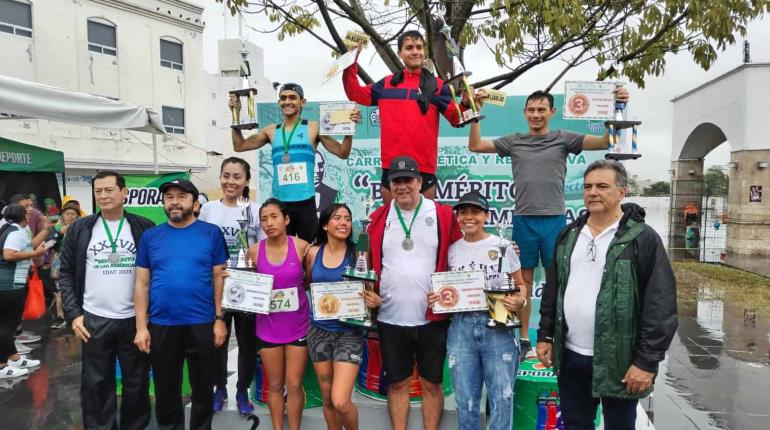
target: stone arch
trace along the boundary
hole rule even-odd
[[[710,122],[704,122],[695,127],[689,134],[679,155],[678,159],[690,160],[703,159],[709,153],[727,140],[726,135],[718,125]]]

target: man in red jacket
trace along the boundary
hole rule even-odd
[[[393,159],[399,155],[408,155],[417,161],[422,178],[421,193],[431,199],[435,197],[436,175],[438,148],[439,114],[443,114],[452,126],[457,126],[461,119],[458,115],[458,110],[447,85],[439,78],[434,77],[432,73],[422,67],[425,58],[424,39],[420,32],[412,30],[402,33],[398,39],[398,54],[405,66],[403,70],[393,75],[388,76],[373,84],[361,86],[357,77],[358,67],[355,63],[343,72],[343,83],[346,94],[349,99],[363,105],[378,106],[381,132],[382,193],[385,205],[389,204],[392,197],[389,182],[389,172]],[[460,103],[460,111],[467,110],[467,96],[463,94],[464,101]]]
[[[416,362],[422,388],[422,415],[425,429],[437,429],[443,409],[442,379],[446,348],[448,321],[444,315],[434,315],[429,308],[427,297],[430,290],[430,273],[448,270],[448,247],[463,235],[451,209],[419,194],[423,181],[416,161],[407,155],[393,158],[390,168],[389,185],[393,193],[393,201],[372,213],[369,229],[371,266],[379,274],[379,283],[375,286],[376,293],[367,293],[365,300],[369,308],[379,307],[378,324],[383,362],[388,382],[388,406],[392,425],[395,430],[406,430],[409,410],[409,390],[413,367]]]

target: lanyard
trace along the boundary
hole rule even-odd
[[[123,215],[120,220],[115,237],[114,239],[109,227],[106,221],[102,215],[101,219],[107,236],[111,246],[112,253],[117,253],[117,238],[118,238],[125,220],[125,215]]]
[[[282,130],[283,144],[284,154],[288,154],[289,150],[289,145],[296,130],[302,121],[301,118],[298,118],[291,131],[287,140],[285,131],[286,127],[285,121],[281,128]]]
[[[394,203],[395,208],[396,210],[397,216],[404,231],[407,239],[410,239],[411,231],[420,209],[423,199],[420,195],[420,200],[415,210],[414,214],[408,229],[399,209],[398,205]]]

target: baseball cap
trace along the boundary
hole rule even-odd
[[[280,88],[279,93],[286,90],[293,91],[297,93],[299,95],[300,99],[304,99],[304,91],[301,85],[300,85],[296,83],[284,83]]]
[[[175,179],[175,180],[163,183],[159,188],[162,194],[172,188],[178,188],[188,193],[192,194],[194,201],[198,199],[199,191],[191,181],[184,179]]]
[[[468,205],[474,206],[482,209],[488,212],[489,210],[489,205],[487,199],[480,193],[476,191],[471,191],[461,196],[457,203],[453,207],[454,210],[458,210],[461,206]]]
[[[404,177],[417,178],[421,178],[417,163],[414,159],[408,156],[398,156],[392,160],[389,169],[388,176],[388,180],[393,180]]]

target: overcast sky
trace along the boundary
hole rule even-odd
[[[641,179],[667,179],[671,161],[672,117],[671,99],[739,66],[742,62],[743,39],[739,38],[736,44],[719,53],[719,57],[709,71],[704,71],[694,63],[688,53],[667,56],[667,64],[664,76],[647,78],[645,90],[630,86],[631,96],[629,111],[643,121],[639,131],[640,150],[643,154],[642,158],[626,164],[630,171]],[[294,81],[303,84],[308,99],[317,101],[345,99],[340,79],[334,79],[324,85],[320,83],[324,69],[332,60],[328,49],[312,37],[305,35],[278,42],[276,34],[260,34],[245,27],[241,29],[248,39],[264,49],[265,76],[273,81],[284,82]],[[204,66],[208,73],[217,73],[216,39],[239,37],[238,21],[230,17],[223,7],[212,0],[197,0],[207,8],[203,16],[207,26],[204,35]],[[563,63],[550,62],[531,70],[503,89],[510,95],[525,95],[548,85],[561,69]],[[770,17],[749,24],[747,38],[752,44],[751,55],[753,63],[770,62]],[[477,47],[466,51],[465,63],[478,79],[499,74],[499,67],[485,48]],[[359,61],[375,79],[388,74],[387,69],[370,47],[362,55]],[[567,73],[563,80],[594,80],[598,69],[595,63],[588,63]],[[706,165],[722,165],[729,161],[729,145],[723,144],[706,157]],[[265,15],[247,15],[247,24],[262,29],[267,23]],[[564,85],[562,81],[555,87],[554,92],[563,92]]]

